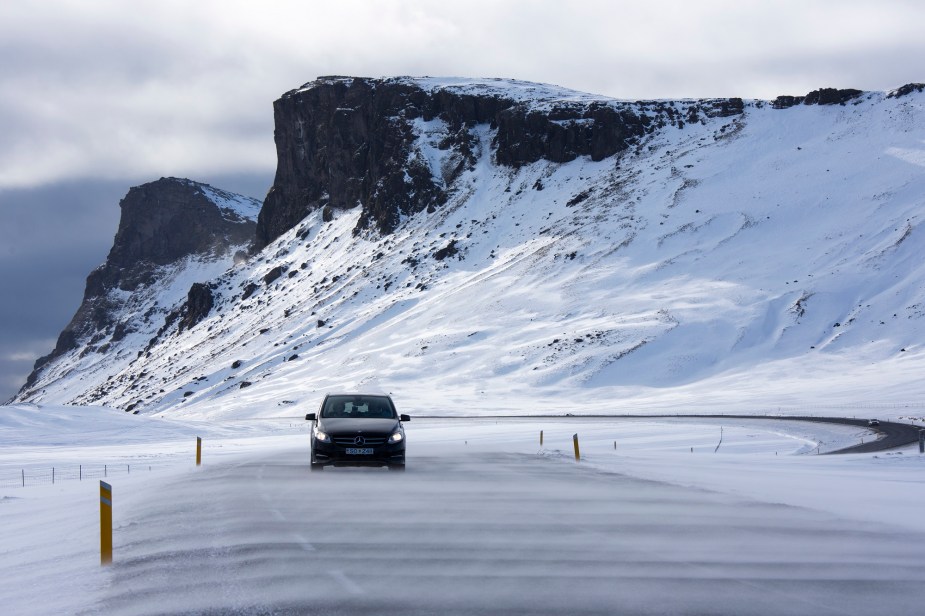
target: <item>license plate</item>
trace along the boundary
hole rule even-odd
[[[374,452],[374,448],[346,448],[346,455],[372,455]]]

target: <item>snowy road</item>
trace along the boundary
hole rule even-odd
[[[477,451],[431,443],[412,457],[404,475],[377,470],[339,469],[309,474],[306,447],[291,447],[205,467],[135,496],[121,499],[116,531],[117,556],[101,599],[86,613],[153,614],[843,614],[917,613],[925,602],[923,536],[801,508],[605,472],[553,456]]]

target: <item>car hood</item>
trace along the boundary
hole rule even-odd
[[[334,435],[363,433],[364,434],[390,434],[397,430],[399,425],[399,420],[392,418],[322,418],[319,423],[321,428],[329,434]]]

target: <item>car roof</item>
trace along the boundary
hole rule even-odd
[[[325,398],[330,397],[338,396],[355,397],[382,397],[391,398],[390,394],[369,392],[333,392],[325,394]]]

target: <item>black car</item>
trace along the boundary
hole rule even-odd
[[[405,470],[405,434],[402,422],[411,421],[408,415],[399,415],[390,397],[386,395],[346,394],[329,394],[324,398],[319,412],[306,414],[306,420],[314,421],[311,438],[311,471],[323,470],[324,466],[386,466],[391,470]]]

